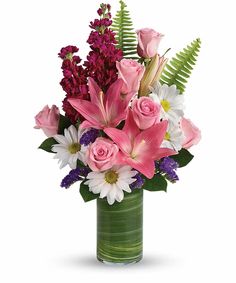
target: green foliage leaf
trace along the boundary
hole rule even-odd
[[[84,201],[87,202],[95,199],[98,198],[99,194],[95,194],[89,191],[89,187],[88,186],[84,184],[84,180],[80,185],[80,193]]]
[[[170,86],[174,84],[180,92],[181,94],[183,93],[185,89],[185,85],[187,82],[187,80],[190,76],[197,59],[198,54],[200,49],[201,42],[199,38],[198,38],[180,52],[176,54],[176,56],[170,60],[170,62],[166,65],[164,69],[160,80],[161,84],[166,84]]]
[[[167,182],[165,178],[160,174],[156,174],[152,179],[149,179],[145,178],[145,182],[143,186],[143,189],[150,191],[166,191],[167,189]]]
[[[126,9],[127,5],[123,2],[125,1],[120,0],[120,9],[116,14],[116,15],[113,19],[112,30],[116,33],[117,47],[123,51],[123,54],[124,58],[134,59],[138,59],[137,54],[137,38],[136,33],[135,33],[133,28],[133,24],[128,11]]]
[[[69,120],[70,119],[60,114],[59,124],[58,129],[58,134],[60,134],[64,135],[64,129],[68,128],[71,124],[72,125],[71,121]]]
[[[39,147],[39,149],[41,149],[51,153],[53,153],[52,149],[51,151],[53,145],[58,144],[56,140],[54,138],[50,137],[51,138],[47,138]]]
[[[178,161],[179,167],[183,167],[185,166],[192,160],[194,156],[187,150],[183,148],[182,148],[177,155],[174,155],[170,157],[175,160],[177,163]]]

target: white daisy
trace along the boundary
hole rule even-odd
[[[161,85],[162,84],[158,83],[153,86],[155,87],[149,87],[152,92],[149,96],[158,104],[162,106],[162,110],[161,117],[163,119],[167,119],[175,123],[179,122],[180,117],[182,117],[184,113],[183,112],[184,106],[183,104],[184,100],[184,96],[179,94],[179,92],[176,87],[175,85],[169,86],[165,84]]]
[[[90,172],[87,177],[88,180],[84,183],[89,186],[89,190],[95,194],[100,194],[100,198],[107,197],[107,201],[111,206],[115,201],[121,202],[124,197],[124,191],[131,193],[131,189],[130,189],[129,185],[136,181],[136,178],[132,178],[138,173],[129,166],[124,166],[122,167],[118,166],[114,166],[110,169],[102,172]]]
[[[58,161],[61,162],[60,168],[64,168],[67,164],[73,169],[75,169],[77,164],[77,160],[79,159],[80,160],[86,165],[85,157],[85,153],[87,149],[87,147],[79,143],[81,137],[84,132],[84,131],[76,129],[72,124],[69,128],[64,130],[64,135],[56,135],[55,134],[54,139],[59,143],[52,146],[52,151],[56,153],[57,154],[53,157],[60,160]]]
[[[171,122],[169,122],[168,128],[163,141],[161,147],[165,148],[169,148],[175,150],[175,151],[179,151],[182,147],[183,137],[184,139],[183,133],[179,125],[180,124],[175,124]]]

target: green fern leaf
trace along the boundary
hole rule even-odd
[[[164,69],[160,80],[161,84],[166,84],[170,86],[174,84],[175,84],[177,88],[180,92],[181,94],[183,93],[185,89],[185,85],[187,82],[187,80],[190,76],[194,66],[197,60],[198,53],[200,49],[201,42],[199,38],[198,38],[180,52],[176,54],[176,56],[170,60],[170,62],[166,65]]]
[[[133,24],[128,11],[126,9],[127,5],[123,2],[125,1],[120,0],[120,9],[116,14],[116,15],[113,19],[112,30],[116,33],[117,47],[123,51],[123,54],[124,58],[134,59],[138,59],[137,54],[137,38],[136,33],[135,33],[133,28]]]

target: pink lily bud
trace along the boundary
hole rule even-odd
[[[147,96],[150,92],[150,86],[151,86],[155,85],[153,84],[159,81],[162,71],[167,61],[163,56],[161,58],[157,53],[151,60],[146,69],[140,84],[139,95],[140,96]]]

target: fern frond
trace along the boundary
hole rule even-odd
[[[116,14],[116,15],[113,19],[112,30],[116,33],[117,47],[123,51],[124,58],[134,59],[138,59],[137,54],[137,37],[135,32],[134,32],[132,20],[131,19],[129,13],[126,8],[128,6],[123,2],[125,1],[120,0],[120,9]]]
[[[177,88],[180,92],[181,94],[183,93],[185,89],[185,85],[187,82],[187,80],[190,76],[197,59],[198,53],[200,49],[201,42],[199,38],[198,38],[180,52],[176,54],[176,56],[170,60],[170,61],[165,67],[161,76],[160,81],[161,84],[166,84],[170,86],[174,84],[175,84]]]

